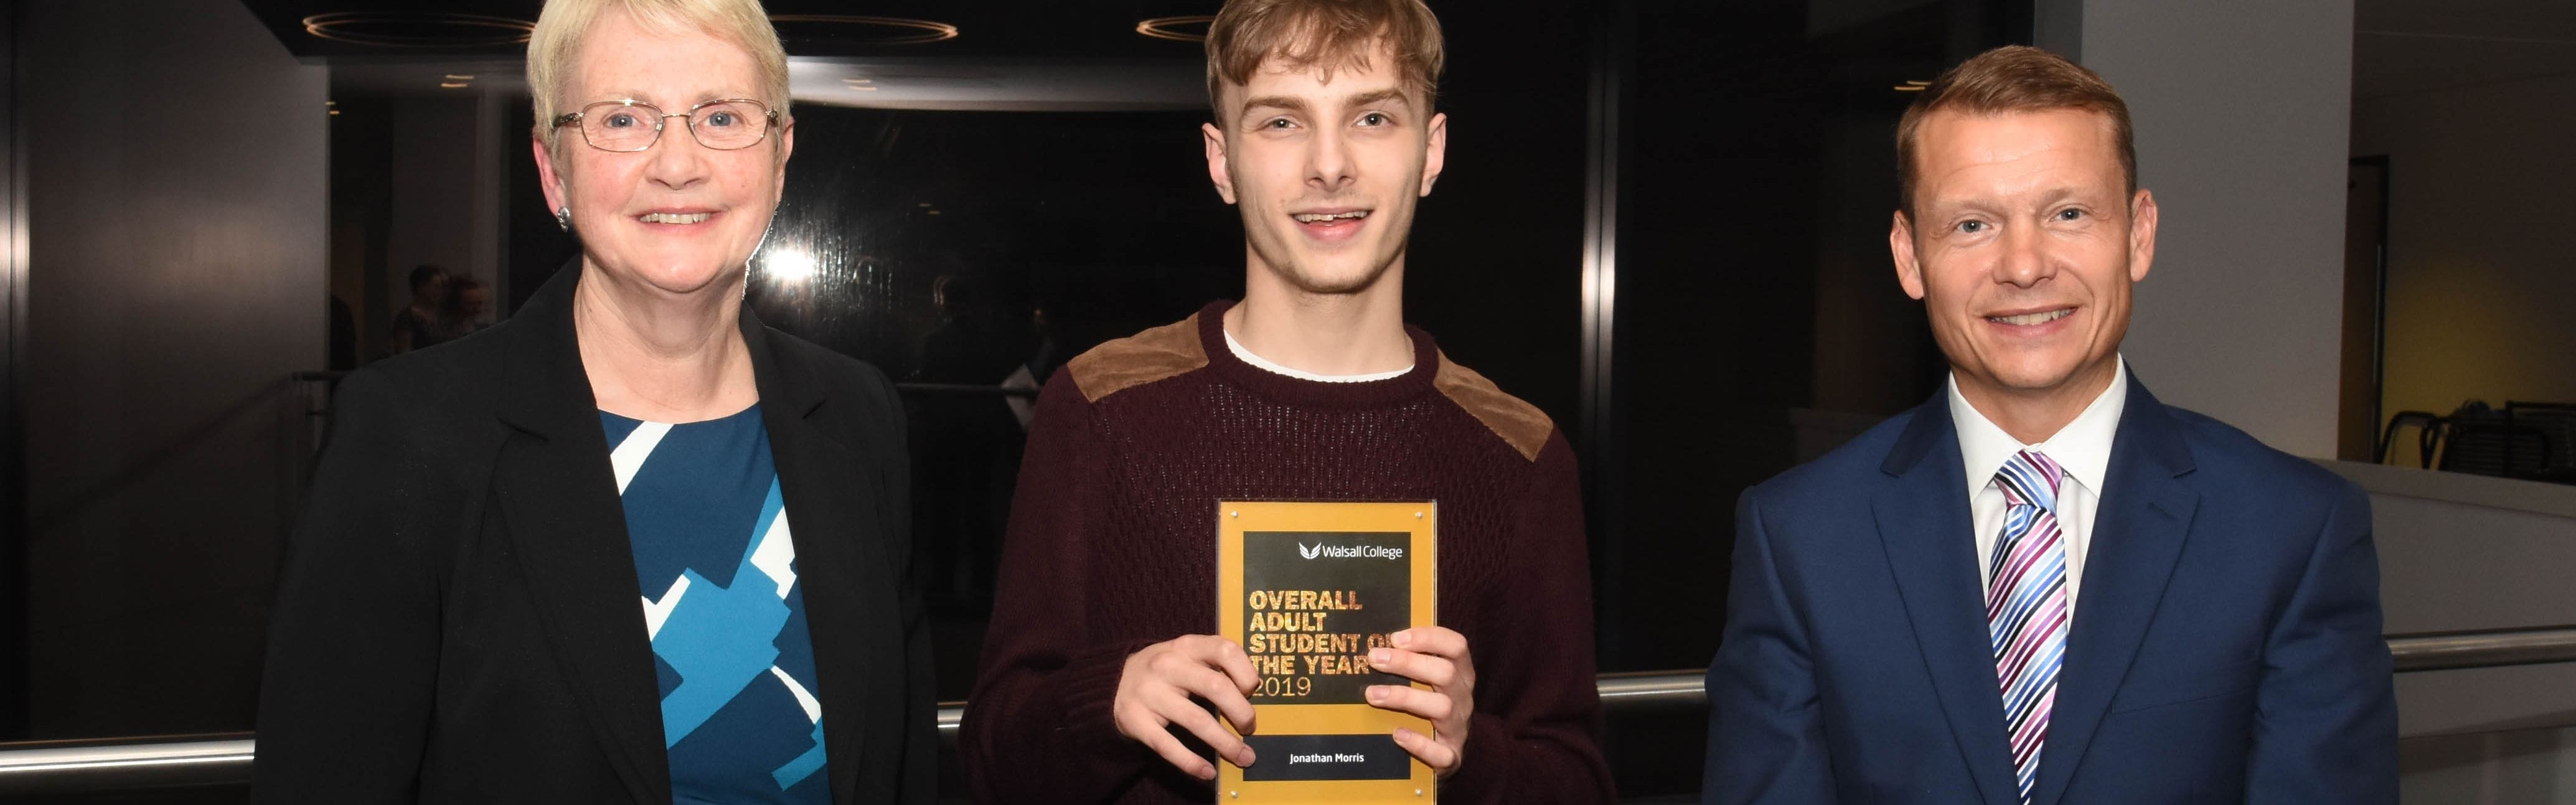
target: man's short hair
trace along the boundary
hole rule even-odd
[[[2128,196],[2138,189],[2133,127],[2125,102],[2097,73],[2041,48],[2015,45],[1992,49],[1949,69],[1929,85],[1905,111],[1897,128],[1896,149],[1900,173],[1899,211],[1912,219],[1917,174],[1916,143],[1923,121],[1934,112],[1955,111],[1973,116],[2072,109],[2096,112],[2108,117]]]
[[[1220,90],[1227,84],[1246,85],[1267,60],[1276,59],[1291,70],[1320,70],[1327,81],[1338,68],[1370,69],[1369,58],[1381,41],[1392,51],[1402,88],[1419,93],[1428,113],[1444,64],[1443,40],[1437,19],[1422,0],[1229,0],[1214,18],[1205,41],[1209,100],[1220,119],[1229,113],[1218,105]]]

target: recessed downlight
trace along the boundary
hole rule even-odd
[[[398,48],[483,48],[527,43],[535,23],[506,17],[442,12],[393,12],[361,11],[315,14],[301,19],[305,31],[314,37],[351,44]]]
[[[1188,42],[1202,42],[1206,40],[1208,28],[1215,18],[1211,15],[1188,15],[1144,19],[1138,23],[1135,30],[1138,34],[1152,38]]]
[[[956,25],[930,20],[864,15],[810,14],[778,14],[770,16],[773,23],[782,25],[780,35],[782,39],[836,41],[867,45],[904,45],[930,43],[957,38],[961,31]],[[876,29],[874,34],[844,35],[839,31]],[[848,26],[844,28],[810,28],[806,26]]]

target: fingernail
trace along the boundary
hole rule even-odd
[[[1410,639],[1410,630],[1394,632],[1390,637],[1390,642],[1397,647],[1409,647]]]
[[[1388,649],[1382,648],[1370,649],[1369,658],[1373,664],[1382,664],[1386,662],[1390,659],[1391,655]]]
[[[1257,758],[1254,752],[1247,747],[1241,754],[1239,766],[1248,767],[1255,764]]]
[[[1372,704],[1381,703],[1386,698],[1386,694],[1382,686],[1371,686],[1366,689],[1366,697]]]

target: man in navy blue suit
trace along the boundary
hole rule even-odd
[[[2366,496],[2354,485],[2220,422],[2158,402],[2119,357],[2134,284],[2149,272],[2158,218],[2153,195],[2138,188],[2127,107],[2096,74],[2043,50],[2012,46],[1977,56],[1934,81],[1905,114],[1897,132],[1902,194],[1889,239],[1901,287],[1922,302],[1953,372],[1941,393],[1826,456],[1746,491],[1739,501],[1729,620],[1706,681],[1712,712],[1704,792],[1707,803],[2394,803],[2396,795],[2396,720]]]

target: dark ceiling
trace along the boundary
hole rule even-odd
[[[1221,0],[994,0],[934,2],[927,0],[765,0],[772,15],[865,16],[924,20],[956,26],[959,35],[946,41],[887,45],[885,38],[918,36],[919,30],[854,22],[780,22],[779,28],[791,55],[831,57],[1006,57],[1144,58],[1197,56],[1197,43],[1150,38],[1136,32],[1140,20],[1214,13]],[[392,59],[519,57],[525,46],[508,41],[513,35],[506,21],[533,22],[543,3],[533,0],[241,0],[299,57],[329,61]],[[365,15],[364,19],[341,18],[335,29],[355,34],[423,42],[415,45],[364,44],[323,38],[307,33],[305,21],[318,15]]]

